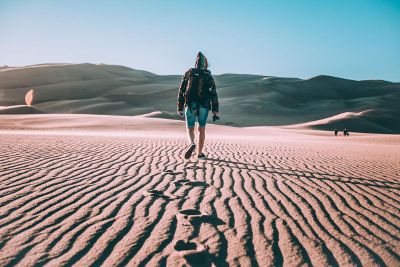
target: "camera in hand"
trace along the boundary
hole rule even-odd
[[[220,119],[217,115],[213,115],[213,122],[214,122],[219,119]]]

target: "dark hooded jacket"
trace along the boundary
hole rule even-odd
[[[208,68],[208,62],[205,56],[200,52],[199,52],[197,56],[195,67],[188,70],[183,76],[180,84],[179,89],[177,100],[177,110],[182,111],[187,104],[185,101],[185,95],[191,71],[203,71],[205,75],[209,77],[207,79],[209,83],[208,88],[210,88],[210,100],[206,103],[205,107],[210,109],[214,112],[219,112],[219,105],[218,98],[216,90],[215,82],[210,71],[206,68]]]

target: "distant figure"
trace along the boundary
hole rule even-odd
[[[198,122],[198,128],[199,134],[197,154],[198,159],[206,159],[206,155],[202,152],[205,139],[205,128],[210,108],[212,111],[214,121],[218,119],[219,103],[215,83],[210,71],[208,69],[208,62],[206,57],[199,51],[194,68],[190,68],[183,76],[179,89],[177,103],[177,112],[181,117],[185,117],[188,139],[190,144],[185,154],[185,159],[189,159],[196,147],[194,130],[196,118]]]
[[[347,129],[345,128],[343,131],[344,136],[349,136],[349,133]]]
[[[335,136],[337,136],[338,132],[338,130],[336,128],[334,131]]]

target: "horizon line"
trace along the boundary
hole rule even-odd
[[[49,63],[41,63],[19,66],[11,66],[4,64],[0,66],[0,70],[3,68],[22,68],[33,67],[37,66],[37,67],[49,65],[59,66],[64,65],[81,65],[85,64],[101,66],[117,66],[126,67],[134,70],[147,72],[159,76],[182,76],[182,74],[173,74],[175,73],[167,74],[159,74],[148,70],[137,68],[130,66],[118,64],[96,63],[87,62],[75,63],[66,63],[68,62],[61,63],[57,63],[53,62],[53,63],[47,62]],[[297,77],[269,75],[257,73],[244,73],[226,72],[224,73],[220,73],[212,74],[217,76],[224,75],[230,75],[228,74],[237,75],[247,75],[262,76],[266,78],[268,77],[285,78],[289,78],[305,80],[309,80],[317,77],[324,76],[353,81],[384,81],[392,83],[400,83],[400,81],[396,81],[381,79],[371,78],[363,79],[357,80],[359,79],[346,78],[332,75],[328,74],[319,74],[314,76],[301,78]]]

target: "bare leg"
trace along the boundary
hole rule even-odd
[[[202,152],[203,146],[204,146],[205,136],[205,128],[201,127],[198,127],[199,134],[198,145],[198,154],[199,156]]]
[[[190,143],[190,144],[194,144],[195,143],[194,139],[195,141],[195,137],[194,128],[187,128],[187,132],[188,140]]]

